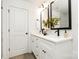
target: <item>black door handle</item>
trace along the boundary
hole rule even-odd
[[[28,35],[28,33],[24,33],[27,35]]]

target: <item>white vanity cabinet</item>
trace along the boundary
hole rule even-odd
[[[32,50],[37,59],[72,59],[72,42],[74,41],[70,40],[69,40],[61,42],[57,42],[57,43],[46,39],[39,36],[36,36],[32,34],[31,36]]]

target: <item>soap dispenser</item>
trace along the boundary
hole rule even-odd
[[[67,38],[68,36],[67,30],[65,30],[64,37]]]

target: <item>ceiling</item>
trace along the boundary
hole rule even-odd
[[[63,12],[69,11],[68,10],[68,0],[25,0],[23,1],[27,1],[39,7],[45,2],[45,3],[49,1],[52,2],[50,1],[55,1],[54,6],[58,8],[56,9],[58,9]]]
[[[27,1],[35,5],[40,6],[44,3],[50,3],[51,1],[55,1],[53,0],[25,0],[23,1]]]
[[[33,4],[40,6],[43,2],[48,1],[49,0],[25,0],[23,1],[27,1]]]

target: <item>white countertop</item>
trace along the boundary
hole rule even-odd
[[[43,34],[37,33],[31,33],[31,34],[40,38],[44,38],[42,39],[47,40],[54,43],[58,43],[67,41],[72,40],[72,37],[67,37],[65,38],[64,36],[60,36],[48,35],[44,36]]]

